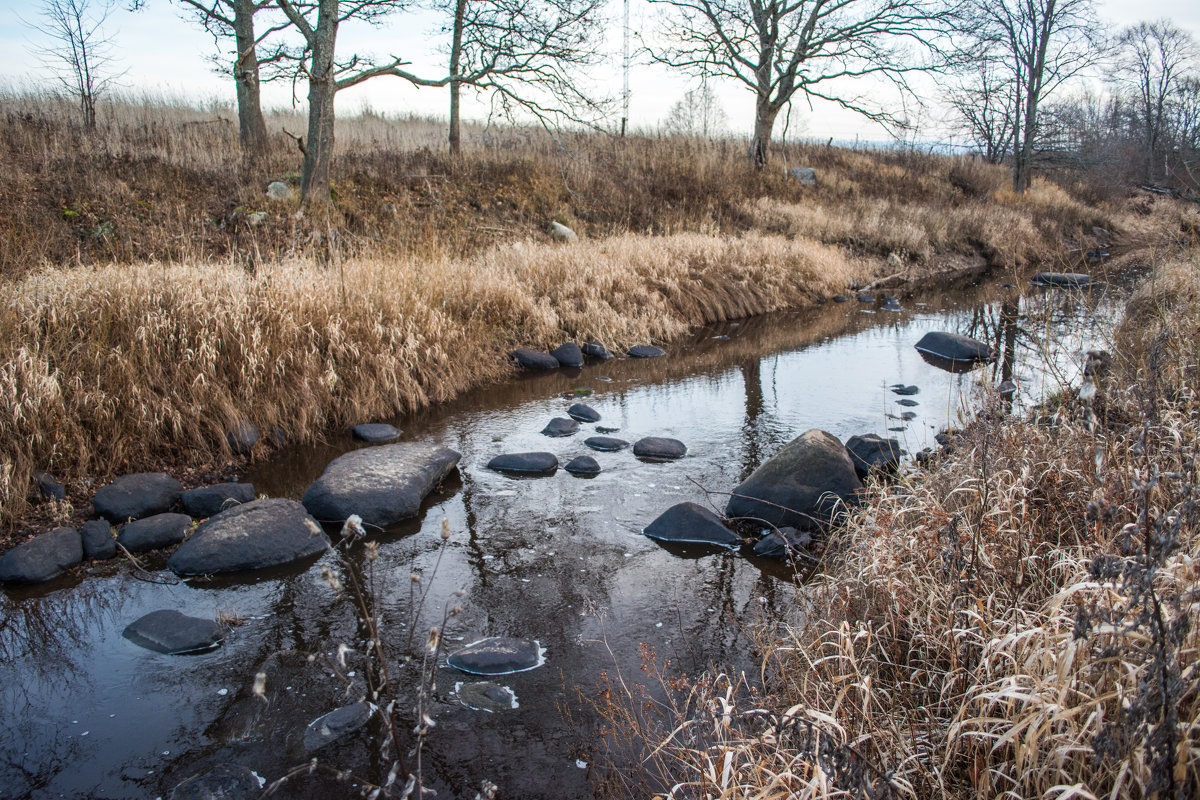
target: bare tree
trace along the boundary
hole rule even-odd
[[[727,117],[715,93],[705,80],[698,87],[687,91],[680,100],[673,105],[663,123],[663,128],[668,132],[708,138],[712,134],[724,129],[727,123]]]
[[[114,0],[102,0],[94,3],[90,0],[43,0],[39,12],[42,21],[27,24],[53,41],[52,45],[41,52],[48,63],[55,68],[62,85],[78,100],[82,124],[90,132],[96,128],[96,105],[99,98],[111,85],[117,76],[112,74],[111,40],[103,28],[115,6]]]
[[[774,123],[781,110],[797,96],[829,100],[878,122],[899,123],[899,118],[861,96],[847,94],[839,89],[846,79],[877,77],[888,81],[908,95],[907,75],[915,71],[929,69],[932,62],[918,58],[918,52],[934,53],[945,11],[935,0],[651,0],[670,7],[660,36],[665,45],[648,47],[652,60],[702,76],[731,78],[747,86],[757,97],[750,155],[759,168],[767,164]]]
[[[960,72],[958,81],[946,88],[945,97],[956,118],[957,126],[980,153],[989,163],[998,164],[1010,155],[1014,136],[1014,113],[1017,106],[1018,85],[1012,79],[987,59],[974,60],[968,70]]]
[[[1068,81],[1096,63],[1101,54],[1099,45],[1093,0],[980,0],[959,10],[958,33],[967,42],[968,54],[992,64],[1003,81],[1011,81],[1016,88],[1011,109],[1013,181],[1014,191],[1023,193],[1030,185],[1040,128],[1039,110],[1043,100]]]
[[[1180,92],[1182,82],[1197,56],[1196,42],[1190,34],[1164,19],[1153,22],[1142,22],[1123,31],[1118,40],[1120,69],[1115,73],[1117,84],[1131,93],[1137,105],[1142,131],[1145,154],[1144,178],[1147,183],[1155,181],[1155,166],[1161,161],[1170,118],[1170,104]]]

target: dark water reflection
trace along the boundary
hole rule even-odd
[[[461,473],[428,502],[422,518],[380,534],[373,607],[383,618],[386,651],[398,661],[451,604],[464,606],[447,630],[453,646],[494,635],[537,637],[548,652],[547,666],[500,680],[516,692],[520,708],[496,715],[469,710],[453,701],[453,684],[470,678],[443,667],[438,671],[434,728],[422,756],[427,777],[441,797],[472,797],[484,777],[498,784],[505,796],[571,798],[591,796],[579,741],[589,722],[573,688],[592,689],[604,669],[636,676],[641,642],[690,670],[714,663],[753,669],[754,655],[745,624],[759,614],[787,615],[799,586],[777,565],[695,547],[666,549],[639,532],[669,505],[728,490],[795,435],[818,426],[844,439],[859,432],[895,435],[911,453],[931,444],[937,430],[956,424],[978,386],[1016,380],[1018,405],[1028,405],[1079,376],[1082,351],[1095,344],[1097,326],[1116,306],[1103,289],[1073,295],[1057,290],[1006,291],[999,276],[942,292],[902,296],[902,313],[848,303],[709,326],[674,346],[666,359],[620,360],[589,366],[578,374],[531,375],[469,394],[452,404],[397,420],[407,439],[440,443],[462,452]],[[365,636],[353,609],[320,578],[320,566],[363,570],[360,551],[328,554],[314,567],[219,583],[153,584],[125,575],[86,578],[77,586],[4,597],[0,647],[0,796],[155,797],[189,775],[224,760],[245,764],[270,781],[305,759],[294,751],[296,732],[319,714],[354,698],[303,655],[332,652]],[[209,618],[225,612],[243,618],[218,651],[174,658],[140,649],[120,637],[125,624],[158,607]],[[590,452],[581,443],[593,426],[560,440],[538,434],[550,417],[563,415],[577,386],[594,390],[588,401],[620,438],[665,435],[685,441],[690,452],[678,462],[644,464],[629,452]],[[260,492],[297,498],[331,458],[357,445],[346,437],[319,447],[298,448],[248,474]],[[1005,357],[969,374],[942,371],[924,362],[912,344],[935,328],[986,339]],[[591,454],[604,469],[595,479],[581,480],[561,470],[549,478],[517,479],[484,468],[497,453],[554,451],[563,463],[576,455]],[[378,779],[382,768],[369,732],[321,753],[326,762]],[[328,796],[336,790],[318,781],[296,781],[280,796]],[[888,385],[917,384],[916,407],[899,406]],[[430,596],[415,622],[411,573],[419,574]],[[251,687],[258,671],[269,674],[266,697],[255,696]],[[443,518],[453,534],[435,571]],[[569,708],[578,728],[565,723],[561,708]]]

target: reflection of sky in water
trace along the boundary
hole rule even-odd
[[[654,361],[620,360],[587,367],[579,376],[535,375],[473,392],[453,404],[399,420],[407,440],[439,441],[462,452],[461,482],[451,481],[420,519],[380,537],[379,606],[393,659],[404,651],[411,613],[409,573],[416,570],[431,589],[414,640],[440,621],[446,603],[462,603],[464,611],[446,630],[451,649],[486,636],[529,636],[547,647],[547,666],[505,678],[520,699],[520,708],[500,715],[472,711],[453,701],[439,707],[425,765],[435,787],[463,795],[487,778],[525,797],[589,797],[585,773],[575,767],[574,735],[555,703],[577,704],[571,687],[591,690],[603,669],[637,673],[639,642],[691,669],[712,661],[753,668],[745,624],[759,613],[785,614],[795,587],[738,555],[689,550],[681,558],[640,535],[641,528],[674,503],[726,491],[798,433],[817,426],[845,439],[860,432],[897,436],[910,453],[930,444],[935,431],[958,422],[965,395],[984,378],[999,383],[1000,365],[957,376],[927,365],[911,345],[930,329],[971,333],[1004,349],[1000,296],[992,287],[981,303],[904,297],[905,313],[868,312],[854,303],[713,326]],[[161,586],[126,577],[85,579],[81,587],[18,603],[5,598],[4,664],[0,666],[0,794],[77,795],[152,796],[218,760],[245,763],[270,780],[295,764],[275,741],[279,731],[302,728],[318,683],[299,683],[267,709],[244,705],[254,674],[275,650],[330,650],[356,636],[352,616],[321,582],[316,567],[245,583]],[[1062,376],[1076,380],[1084,339],[1062,335],[1062,324],[1096,318],[1061,292],[1038,292],[1023,302],[1028,314],[1014,342],[1021,403],[1035,402],[1060,384],[1032,367],[1031,354],[1048,349]],[[123,625],[158,607],[211,618],[221,610],[251,619],[212,654],[171,658],[140,649],[120,637]],[[573,401],[561,395],[580,385],[596,390],[586,401],[628,442],[650,434],[683,439],[690,451],[681,461],[654,464],[637,461],[630,452],[596,453],[582,445],[595,426],[584,424],[575,436],[553,440],[538,433],[551,417],[562,416]],[[249,475],[259,492],[296,498],[331,458],[353,445],[347,437],[320,447],[296,449]],[[593,455],[604,470],[597,478],[512,478],[484,468],[497,453],[550,450],[564,463],[578,454]],[[363,751],[336,751],[334,765],[371,770]],[[887,386],[917,384],[916,407],[904,408]],[[450,521],[452,541],[434,572],[442,518]],[[447,668],[438,679],[446,698],[463,675]],[[918,415],[908,423],[895,418],[906,409]]]

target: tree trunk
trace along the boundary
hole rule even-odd
[[[261,157],[268,150],[268,134],[261,109],[259,67],[256,51],[253,18],[255,11],[255,0],[234,0],[234,19],[235,37],[238,57],[234,65],[234,77],[236,85],[240,141],[244,153],[253,158]]]
[[[334,142],[334,100],[337,89],[336,76],[333,63],[338,22],[338,0],[321,0],[318,13],[318,21],[312,46],[310,69],[308,103],[309,109],[308,138],[302,170],[301,191],[303,200],[310,204],[326,204],[330,202],[330,163]]]
[[[773,126],[779,110],[760,97],[757,105],[754,132],[750,150],[750,156],[756,168],[761,169],[768,165]]]
[[[450,104],[449,141],[450,155],[452,162],[460,155],[461,147],[460,108],[460,100],[461,84],[457,79],[460,73],[462,45],[462,37],[466,6],[467,0],[456,0],[456,4],[451,46],[449,71],[451,78],[449,86],[450,90]]]

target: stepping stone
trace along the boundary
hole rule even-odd
[[[680,441],[675,439],[662,437],[646,437],[636,442],[633,447],[633,452],[636,457],[652,460],[671,460],[683,457],[687,451],[686,445]]]
[[[872,304],[876,302],[876,298],[869,294],[861,294],[856,297],[858,302],[866,304]]]
[[[910,396],[918,394],[920,390],[918,386],[912,385],[907,386],[902,384],[895,384],[890,387],[893,393],[904,396]]]
[[[601,415],[588,405],[581,403],[576,403],[569,407],[567,412],[570,417],[581,422],[593,423],[597,422],[601,419]]]
[[[831,299],[836,303],[843,303],[848,302],[848,298],[843,295],[836,295]]]
[[[565,469],[569,472],[575,475],[588,476],[593,476],[597,475],[601,472],[601,468],[599,464],[593,457],[585,456],[578,456],[566,464]]]
[[[534,370],[550,370],[557,369],[561,366],[555,357],[545,352],[526,348],[518,348],[511,354],[522,368]]]
[[[616,427],[596,426],[595,430],[599,433],[604,434],[614,433],[619,431],[620,429]]]
[[[544,435],[554,438],[559,438],[572,435],[578,431],[579,427],[579,423],[574,419],[560,418],[553,418],[541,432]]]
[[[324,552],[329,548],[329,539],[300,503],[283,497],[253,501],[219,513],[205,521],[175,552],[167,562],[167,568],[181,576],[229,573],[262,569],[286,564]]]
[[[161,653],[172,655],[192,654],[209,651],[219,646],[225,634],[218,623],[212,620],[187,616],[175,610],[165,609],[149,613],[127,626],[122,634],[125,638],[142,647]]]
[[[137,473],[123,476],[97,491],[93,499],[93,506],[97,515],[117,524],[168,511],[180,498],[184,488],[179,482],[165,473]]]
[[[595,450],[605,452],[613,452],[621,450],[629,446],[628,442],[622,439],[604,436],[594,436],[584,440],[585,445]]]
[[[727,548],[737,548],[742,544],[742,540],[726,527],[722,521],[711,511],[695,503],[685,502],[673,506],[664,512],[642,531],[645,536],[664,542],[709,544]]]
[[[864,478],[873,470],[894,472],[898,469],[900,458],[905,452],[897,439],[880,437],[876,433],[858,436],[852,436],[846,442],[845,447],[860,478]]]
[[[383,423],[366,423],[353,426],[352,431],[354,438],[371,443],[384,443],[396,440],[403,434],[401,430],[389,424]]]
[[[601,343],[592,341],[585,343],[582,348],[583,355],[590,358],[595,358],[603,360],[607,360],[613,357],[612,353]]]
[[[460,702],[473,710],[485,711],[491,713],[515,709],[519,706],[515,693],[510,688],[490,682],[483,682],[463,683],[459,682],[455,686],[454,692]]]
[[[1034,275],[1030,282],[1036,286],[1053,286],[1067,288],[1084,288],[1090,285],[1091,275],[1080,273],[1068,273],[1042,272]]]
[[[914,347],[920,352],[953,362],[971,363],[994,360],[995,354],[991,347],[984,343],[961,334],[931,331],[925,334]]]
[[[180,498],[185,512],[193,517],[201,519],[213,516],[223,510],[253,501],[255,497],[254,485],[250,483],[228,482],[185,491]]]
[[[138,553],[170,547],[178,544],[184,540],[192,530],[192,518],[185,514],[163,513],[130,522],[123,526],[117,536],[117,542],[131,553]]]
[[[584,364],[584,356],[579,346],[572,342],[567,342],[554,349],[550,354],[561,366],[568,367],[582,367]]]
[[[450,655],[447,660],[448,665],[464,672],[482,675],[502,675],[530,670],[545,664],[545,653],[537,640],[506,637],[491,637],[477,641]]]
[[[103,560],[115,557],[117,550],[116,543],[110,524],[103,520],[93,520],[84,524],[80,531],[84,557],[90,560]]]
[[[415,442],[407,442],[360,449],[347,453],[333,460],[306,491],[301,501],[310,514],[320,521],[342,521],[357,514],[365,524],[385,528],[398,522],[418,516],[422,502],[455,468],[461,457],[458,452],[438,445]]]
[[[249,767],[227,763],[220,764],[206,772],[190,777],[174,787],[168,795],[168,800],[254,800],[262,794],[265,781],[257,776]]]
[[[226,441],[231,451],[237,455],[247,455],[260,438],[261,434],[259,428],[247,420],[242,420],[226,433]]]
[[[666,355],[666,351],[658,347],[650,345],[637,345],[628,349],[628,356],[635,358],[647,358],[660,357]]]
[[[60,527],[40,535],[11,549],[0,558],[0,583],[13,584],[35,584],[44,582],[60,575],[68,568],[83,561],[83,551],[80,533],[72,527]]]
[[[908,407],[914,407],[919,406],[919,402],[908,398],[904,398],[896,401],[897,405]]]
[[[914,419],[918,416],[916,412],[908,411],[903,412],[899,415],[901,420],[910,421]]]
[[[530,452],[524,453],[505,454],[495,457],[487,464],[487,468],[502,472],[524,473],[535,474],[552,473],[558,468],[559,464],[557,457],[552,453],[544,452]]]
[[[334,710],[310,722],[304,731],[303,746],[306,754],[311,754],[349,735],[365,726],[374,712],[374,707],[365,701],[361,701]]]
[[[786,561],[799,555],[807,554],[812,542],[811,536],[806,532],[802,532],[790,527],[784,527],[776,530],[771,530],[760,540],[755,545],[753,551],[755,555],[760,557]]]

